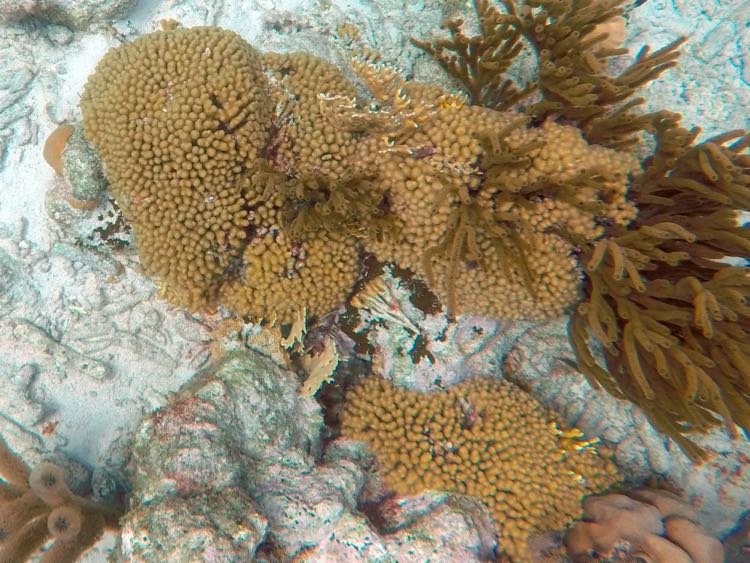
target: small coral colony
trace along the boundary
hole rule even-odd
[[[735,130],[698,143],[699,130],[680,126],[680,115],[667,111],[645,112],[637,89],[676,64],[683,37],[656,51],[643,47],[630,65],[613,75],[611,59],[622,55],[622,0],[476,0],[477,35],[468,34],[461,19],[445,21],[446,36],[412,42],[441,65],[455,84],[455,90],[409,80],[371,52],[353,52],[348,73],[310,54],[260,53],[233,32],[213,27],[183,28],[174,23],[110,50],[87,81],[81,100],[85,135],[100,152],[112,195],[133,227],[143,271],[154,277],[165,299],[195,312],[221,306],[244,317],[288,323],[304,312],[309,318],[322,316],[348,299],[361,273],[363,255],[412,272],[453,316],[469,314],[506,319],[544,320],[571,312],[569,331],[579,367],[593,385],[639,406],[657,429],[671,436],[695,462],[707,455],[688,436],[722,424],[732,433],[750,430],[750,282],[744,260],[750,253],[750,227],[740,225],[739,210],[750,210],[750,136]],[[580,514],[580,495],[612,486],[619,478],[613,465],[576,432],[559,428],[553,414],[511,384],[481,378],[430,396],[402,390],[372,376],[350,393],[341,418],[342,433],[369,443],[392,489],[410,493],[430,488],[469,493],[484,501],[495,518],[501,546],[509,556],[523,561],[526,541],[534,532],[561,527]],[[537,58],[537,74],[520,84],[507,71],[517,58],[529,52]],[[514,480],[522,462],[524,479]]]

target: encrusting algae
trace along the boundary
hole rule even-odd
[[[608,33],[622,33],[622,0],[474,0],[480,22],[478,36],[467,36],[459,19],[446,21],[449,37],[414,43],[434,58],[465,88],[462,94],[411,81],[378,60],[354,57],[350,67],[366,90],[358,90],[337,67],[308,54],[260,54],[233,32],[210,27],[183,29],[171,25],[109,51],[90,78],[81,100],[85,133],[100,151],[115,199],[133,225],[143,269],[156,278],[171,301],[196,311],[225,305],[238,315],[289,322],[302,312],[319,317],[346,300],[358,278],[363,252],[412,271],[438,296],[451,315],[475,314],[507,319],[543,320],[573,311],[570,332],[580,368],[592,383],[641,406],[656,427],[673,437],[694,460],[704,455],[684,434],[724,424],[750,431],[750,286],[747,267],[729,264],[724,257],[746,258],[750,252],[750,228],[738,224],[738,211],[750,209],[750,142],[744,132],[733,132],[696,145],[697,133],[679,126],[679,116],[666,111],[640,113],[637,89],[675,64],[682,38],[653,53],[645,47],[619,75],[607,74],[609,58],[626,53]],[[515,57],[529,46],[539,58],[538,76],[518,85],[505,74]],[[642,162],[635,156],[643,132],[656,137],[657,149]]]
[[[522,390],[512,384],[491,378],[475,378],[438,392],[422,393],[400,389],[381,377],[368,377],[348,393],[341,419],[341,432],[345,436],[366,442],[376,455],[379,469],[388,487],[401,494],[412,494],[431,489],[471,495],[485,503],[493,517],[498,536],[499,549],[517,561],[528,561],[527,540],[534,535],[561,528],[581,514],[581,496],[606,489],[621,480],[614,465],[589,442],[580,439],[578,433],[560,428],[554,415]]]

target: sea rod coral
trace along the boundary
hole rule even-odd
[[[492,108],[519,104],[534,87],[540,95],[522,107],[533,118],[571,123],[592,146],[616,148],[618,155],[630,154],[642,130],[656,137],[656,149],[642,163],[628,170],[626,201],[632,213],[603,213],[612,197],[604,190],[608,180],[596,174],[567,179],[558,172],[542,178],[528,190],[503,181],[504,196],[524,208],[542,203],[553,208],[570,205],[596,229],[593,235],[554,220],[543,225],[542,232],[555,233],[572,245],[584,269],[583,300],[574,310],[570,331],[580,368],[592,384],[640,405],[656,428],[674,438],[694,460],[706,454],[685,436],[686,431],[704,431],[723,422],[733,435],[737,425],[750,432],[750,308],[750,280],[748,267],[735,264],[750,256],[750,228],[740,222],[740,212],[750,210],[750,137],[744,131],[733,131],[696,144],[700,129],[689,130],[679,125],[680,115],[665,111],[642,113],[637,110],[644,100],[634,96],[638,87],[674,65],[683,37],[653,53],[643,47],[631,65],[614,77],[606,73],[608,60],[627,51],[613,48],[601,26],[621,16],[623,2],[585,0],[520,2],[503,0],[504,12],[485,0],[474,2],[481,22],[479,36],[466,36],[460,20],[446,22],[451,38],[415,43],[437,58],[444,68],[465,84],[473,102]],[[519,49],[521,40],[531,45],[540,62],[537,82],[520,90],[504,73]],[[601,345],[606,368],[601,366],[596,341]],[[487,169],[484,176],[491,182],[496,173]],[[525,228],[527,219],[515,224]]]

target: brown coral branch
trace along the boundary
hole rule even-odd
[[[574,313],[571,334],[581,368],[593,381],[615,383],[630,400],[641,406],[657,427],[677,440],[691,456],[700,457],[705,455],[682,434],[687,431],[704,431],[723,420],[731,434],[736,424],[748,431],[750,424],[750,333],[750,268],[725,262],[727,257],[745,259],[750,255],[750,230],[738,223],[738,210],[749,210],[750,182],[747,157],[737,149],[746,150],[746,136],[736,131],[694,146],[695,133],[680,127],[675,115],[663,114],[654,123],[658,147],[641,174],[634,179],[631,193],[639,203],[640,215],[629,228],[610,228],[608,237],[587,248],[581,258],[587,265],[586,302]],[[603,343],[607,371],[594,368],[587,342],[589,333]],[[600,324],[612,321],[613,310],[617,316],[613,332],[605,333]],[[642,283],[634,283],[625,256],[637,258],[630,265]]]
[[[537,85],[531,83],[519,88],[512,80],[505,77],[505,73],[515,58],[522,50],[521,33],[510,24],[503,21],[497,9],[491,5],[490,0],[474,0],[474,6],[480,25],[480,35],[468,37],[463,30],[463,20],[459,18],[446,20],[442,26],[449,31],[449,38],[439,39],[433,43],[412,38],[412,43],[436,59],[447,73],[461,82],[469,95],[471,103],[499,110],[510,109],[535,90]]]
[[[444,25],[450,36],[432,43],[412,39],[413,43],[435,58],[448,73],[464,85],[473,103],[496,109],[510,109],[538,88],[542,98],[526,107],[526,112],[540,120],[552,116],[574,123],[581,128],[588,141],[610,147],[620,148],[636,144],[639,131],[649,128],[655,113],[640,114],[637,109],[645,100],[634,96],[639,88],[676,64],[679,48],[687,38],[681,37],[653,53],[648,46],[642,48],[631,65],[618,75],[609,75],[606,70],[609,59],[629,52],[611,43],[608,29],[624,25],[622,0],[550,0],[538,1],[502,0],[503,11],[486,0],[475,0],[475,8],[480,22],[480,35],[469,37],[463,33],[461,19],[448,20]],[[519,90],[505,75],[511,63],[523,50],[523,39],[531,46],[538,59],[538,83]]]

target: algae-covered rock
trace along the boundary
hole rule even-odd
[[[54,23],[70,26],[79,29],[84,29],[92,25],[100,25],[122,16],[136,4],[136,0],[0,0],[0,23],[4,24],[19,21],[30,16],[35,16]]]
[[[155,508],[145,504],[129,513],[122,531],[120,560],[157,561],[190,561],[203,560],[224,561],[250,561],[266,531],[266,521],[252,506],[242,491],[231,486],[212,495],[198,495],[187,497],[170,497],[164,500]]]
[[[108,186],[104,177],[99,157],[95,149],[84,139],[81,125],[77,124],[68,140],[62,153],[63,175],[71,188],[73,197],[77,200],[83,202],[90,202],[99,201]]]
[[[132,487],[129,513],[125,515],[118,553],[120,560],[186,561],[212,554],[212,560],[237,561],[257,560],[268,555],[257,551],[273,548],[272,560],[349,560],[400,561],[410,553],[418,558],[449,554],[466,561],[479,560],[478,553],[486,552],[488,543],[478,531],[475,519],[466,511],[441,506],[447,497],[408,517],[394,516],[389,520],[402,522],[381,533],[357,505],[368,478],[365,467],[370,457],[355,448],[338,446],[322,461],[321,456],[322,415],[314,399],[300,397],[297,377],[261,353],[244,351],[233,353],[196,375],[176,393],[169,404],[146,418],[134,439],[129,471]]]
[[[178,391],[170,403],[147,418],[135,438],[130,468],[133,481],[133,502],[157,503],[164,497],[222,490],[228,486],[244,484],[246,478],[265,458],[278,456],[280,452],[299,448],[304,456],[320,450],[318,434],[322,419],[316,402],[298,398],[296,391],[298,383],[294,374],[282,370],[266,356],[250,352],[233,354],[198,374]]]
[[[300,468],[310,468],[321,449],[319,435],[322,419],[317,402],[297,396],[298,381],[293,373],[282,370],[269,358],[258,353],[242,352],[226,356],[223,360],[198,374],[179,390],[168,405],[146,418],[135,437],[129,471],[132,481],[131,510],[124,519],[120,554],[126,559],[183,560],[196,549],[211,550],[227,560],[250,560],[266,533],[267,519],[256,503],[258,496],[275,494],[269,488],[268,465],[274,460],[288,458],[300,460]]]

